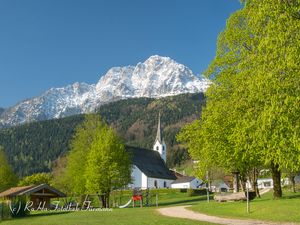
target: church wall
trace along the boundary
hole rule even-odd
[[[132,170],[131,175],[134,179],[134,181],[133,185],[128,186],[131,187],[133,188],[136,187],[138,188],[142,187],[142,176],[143,174],[140,169],[138,169],[135,165]]]
[[[142,189],[146,189],[148,188],[147,184],[148,186],[148,178],[143,172],[142,174]]]
[[[174,180],[163,179],[153,178],[148,178],[148,188],[153,189],[153,188],[155,189],[156,188],[154,184],[155,180],[157,181],[157,188],[164,188],[164,182],[166,182],[166,184],[167,188],[171,188],[171,184]]]

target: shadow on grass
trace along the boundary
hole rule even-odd
[[[165,206],[182,205],[194,205],[199,203],[200,202],[207,201],[207,200],[206,196],[203,196],[202,194],[202,196],[198,198],[194,198],[189,200],[189,199],[178,201],[164,202],[162,203],[158,202],[158,206]],[[213,196],[210,196],[210,201],[214,201]]]
[[[292,195],[287,195],[289,196],[284,195],[284,192],[283,195],[281,199],[284,199],[282,200],[287,199],[300,199],[300,194],[298,193],[292,193]]]
[[[30,214],[24,217],[28,218],[32,218],[47,216],[52,216],[66,214],[70,213],[71,211],[60,212],[50,211],[46,211],[48,212],[34,213]]]

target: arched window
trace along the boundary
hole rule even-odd
[[[163,152],[165,149],[163,145],[163,147]]]
[[[157,145],[157,150],[158,152],[159,148]]]
[[[165,180],[164,182],[164,188],[168,187],[167,186],[167,184]]]
[[[154,184],[155,188],[157,188],[157,181],[155,179]]]

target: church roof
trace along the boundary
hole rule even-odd
[[[163,139],[161,127],[160,119],[160,115],[159,114],[159,119],[157,133],[156,138],[154,143],[156,143],[157,139],[161,145]]]
[[[155,178],[168,179],[173,180],[177,179],[175,175],[169,170],[164,161],[159,154],[159,152],[153,150],[136,147],[130,146],[125,146],[126,150],[131,150],[132,152],[132,163],[136,166],[148,177]]]

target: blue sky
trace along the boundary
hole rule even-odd
[[[134,66],[139,62],[143,62],[152,55],[166,56],[188,67],[196,74],[200,74],[215,56],[217,36],[226,26],[226,20],[234,12],[243,7],[238,0],[106,0],[88,1],[78,0],[1,0],[0,5],[0,103],[0,107],[7,108],[27,98],[38,96],[53,87],[63,87],[79,81],[94,85],[112,67]]]

